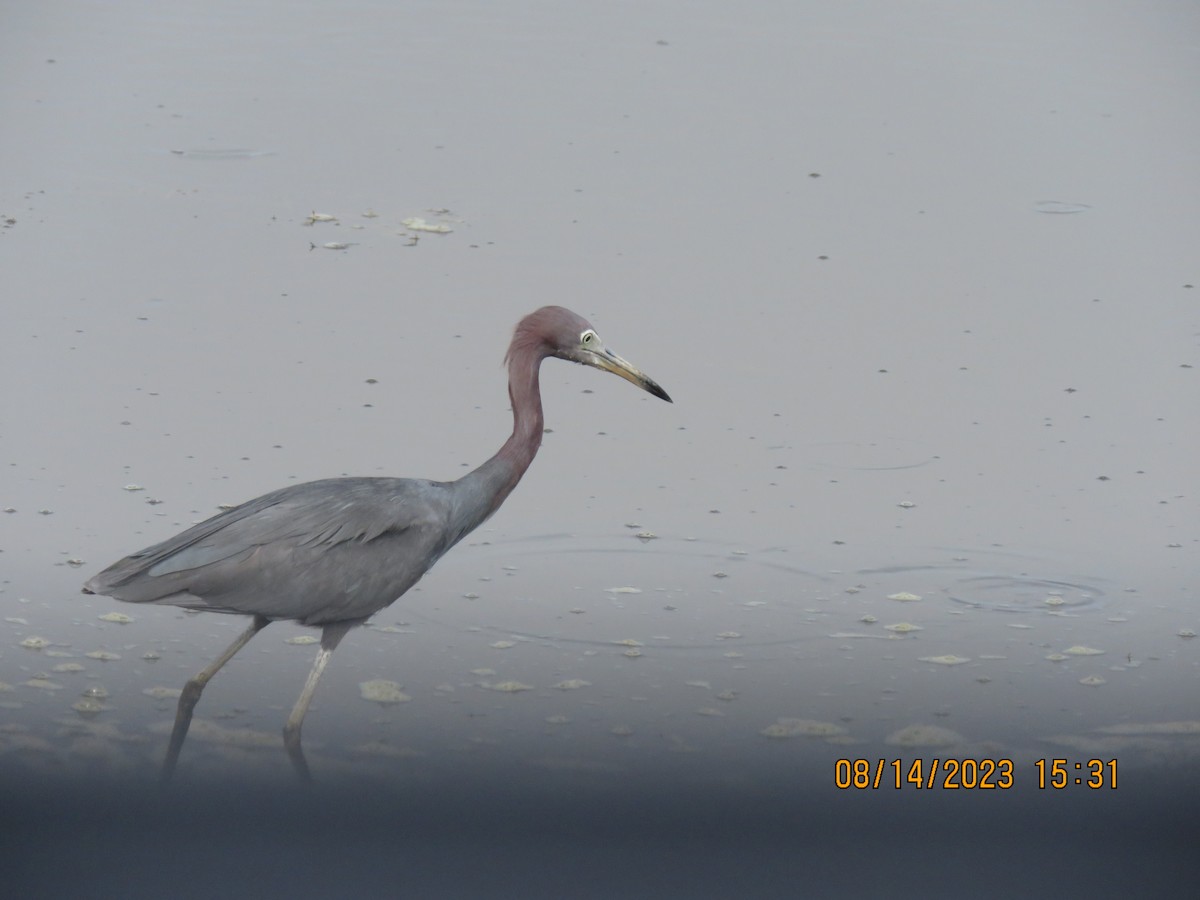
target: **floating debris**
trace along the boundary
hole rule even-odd
[[[923,627],[907,622],[901,622],[890,625],[883,626],[887,630],[899,634],[905,634],[924,630]]]
[[[387,625],[377,626],[373,625],[370,626],[372,630],[383,633],[402,634],[407,634],[416,633],[411,629],[404,628],[398,625]]]
[[[124,486],[123,490],[130,492],[136,492],[146,490],[142,485],[136,484],[131,483]]]
[[[1062,653],[1073,656],[1084,656],[1103,655],[1105,651],[1081,645],[1075,645],[1065,649]]]
[[[205,148],[201,149],[169,148],[171,154],[189,159],[204,160],[232,160],[253,159],[275,155],[275,151],[246,148]]]
[[[155,686],[143,689],[143,694],[157,700],[177,699],[182,693],[181,689],[162,686]]]
[[[513,693],[534,690],[533,686],[513,680],[510,680],[491,684],[485,683],[482,686],[490,690],[507,693]]]
[[[916,504],[910,501],[905,500],[898,503],[897,506],[904,509],[908,509],[915,508]]]
[[[488,645],[494,649],[508,649],[516,646],[516,642],[505,640],[499,640]]]
[[[738,695],[736,690],[728,689],[716,694],[716,698],[723,701],[730,702],[736,699]]]
[[[626,586],[614,587],[605,589],[607,593],[620,594],[639,594],[643,592],[641,588]]]
[[[32,687],[38,689],[52,691],[57,691],[63,689],[63,686],[48,679],[41,677],[33,677],[24,682],[24,686]]]
[[[913,747],[937,747],[950,746],[963,743],[964,739],[961,735],[952,730],[938,726],[919,724],[913,724],[892,733],[885,738],[885,743],[892,746]]]
[[[49,640],[39,636],[30,636],[19,642],[19,646],[27,649],[36,650],[41,650],[51,645]]]
[[[151,650],[144,652],[141,658],[146,661],[151,662],[161,659],[161,656],[158,652]]]
[[[1092,208],[1087,204],[1058,201],[1039,201],[1034,204],[1035,211],[1045,214],[1064,215],[1082,213]]]
[[[949,666],[962,664],[970,662],[970,658],[966,658],[951,654],[946,655],[926,657],[920,657],[919,660],[926,662]]]
[[[402,220],[402,224],[411,231],[441,234],[451,233],[453,230],[449,225],[442,223],[431,223],[420,217],[412,217]]]
[[[614,641],[613,644],[630,647],[641,647],[645,645],[641,642],[633,639],[623,639]]]
[[[65,561],[65,564],[74,568],[79,568],[86,565],[86,561],[82,559],[78,558],[70,558]]]
[[[868,614],[861,617],[858,621],[864,624],[874,624],[878,622],[877,617]]]
[[[1061,653],[1051,653],[1045,656],[1046,661],[1059,662],[1069,659],[1069,657]]]
[[[52,669],[53,672],[58,673],[76,673],[85,671],[85,667],[79,663],[69,662],[55,665]]]
[[[90,685],[81,692],[81,696],[99,700],[100,699],[105,699],[109,696],[109,692],[101,685]]]
[[[640,531],[635,534],[634,537],[644,542],[647,542],[653,540],[658,539],[658,535],[649,531]]]
[[[622,655],[629,658],[640,658],[643,654],[641,650],[636,648],[631,648],[624,651]]]
[[[285,643],[293,645],[309,645],[318,643],[319,639],[317,637],[310,635],[300,635],[285,639]]]
[[[313,212],[304,220],[303,224],[307,226],[311,226],[316,223],[337,222],[337,217],[329,214],[324,214]]]
[[[97,715],[107,708],[98,700],[86,697],[78,700],[71,706],[73,710],[83,716],[88,717]]]
[[[581,679],[568,679],[559,682],[553,685],[554,689],[565,690],[574,690],[586,687],[591,686],[591,682]]]
[[[619,724],[610,729],[610,733],[619,737],[626,737],[634,735],[634,730],[631,726],[623,724]]]
[[[1043,603],[1048,606],[1056,607],[1065,605],[1067,601],[1060,595],[1051,595],[1044,599]]]
[[[1195,638],[1197,634],[1196,630],[1184,628],[1177,631],[1177,636],[1181,638],[1188,639]]]
[[[404,693],[400,684],[387,680],[378,679],[365,681],[359,684],[361,697],[366,700],[387,705],[412,701],[412,697]]]
[[[263,748],[273,748],[281,746],[282,738],[279,734],[260,731],[248,728],[226,728],[210,720],[196,719],[192,723],[189,733],[189,740],[197,740],[203,742],[250,749]],[[169,733],[173,727],[170,721],[151,724],[148,729],[154,733]]]
[[[899,592],[887,596],[887,599],[902,602],[914,602],[919,601],[923,598],[921,596],[910,592]]]
[[[1106,683],[1106,679],[1100,676],[1094,675],[1089,675],[1078,680],[1080,684],[1088,686],[1098,686]]]
[[[336,251],[343,251],[354,245],[349,242],[327,242],[319,245],[321,248]]]
[[[118,654],[102,650],[87,652],[85,655],[86,657],[101,661],[113,661],[120,660],[121,656]]]
[[[843,727],[837,724],[815,720],[783,717],[760,731],[760,734],[770,738],[784,738],[801,737],[828,738],[845,735],[849,732]]]
[[[129,615],[118,612],[112,612],[96,617],[102,621],[124,625],[132,623],[134,620]]]
[[[733,631],[725,631],[717,634],[716,637],[719,640],[725,640],[738,639],[742,637],[741,633]]]

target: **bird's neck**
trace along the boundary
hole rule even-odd
[[[544,427],[544,421],[539,382],[540,357],[523,356],[511,360],[509,366],[509,392],[514,421],[512,434],[496,454],[489,462],[502,461],[508,472],[508,480],[494,505],[499,506],[519,481],[532,462],[541,444]]]
[[[521,354],[509,360],[509,391],[514,421],[512,434],[494,456],[454,483],[464,528],[455,540],[479,525],[495,512],[519,482],[533,460],[540,446],[544,424],[539,384],[540,355]]]

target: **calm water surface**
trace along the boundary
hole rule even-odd
[[[1,35],[0,237],[6,318],[0,595],[0,782],[5,870],[24,896],[60,896],[119,878],[147,896],[256,892],[232,871],[264,871],[290,895],[374,895],[399,885],[443,896],[942,894],[1010,896],[1033,876],[1080,894],[1152,896],[1193,873],[1200,733],[1195,481],[1197,288],[1198,14],[1187,5],[1045,4],[685,4],[210,4],[192,9],[62,2],[8,10]],[[240,619],[134,607],[77,593],[84,578],[120,557],[270,488],[345,473],[455,478],[493,453],[511,426],[500,362],[513,322],[546,302],[572,306],[676,398],[671,407],[585,369],[548,362],[542,376],[548,432],[537,462],[501,512],[337,652],[305,725],[316,794],[295,788],[278,735],[315,652],[301,627],[278,623],[259,635],[207,689],[171,794],[153,789],[178,689],[244,627]],[[1011,764],[1011,788],[837,787],[839,760],[929,767],[950,758]],[[390,705],[364,699],[362,683],[392,681],[411,699]],[[1067,787],[1039,789],[1038,760],[1065,760]],[[1118,787],[1082,785],[1090,759],[1116,767]]]

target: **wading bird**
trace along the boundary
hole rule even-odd
[[[173,773],[197,703],[207,682],[258,632],[275,620],[293,620],[322,629],[319,653],[283,730],[285,747],[298,775],[310,778],[301,743],[301,727],[320,678],[334,650],[347,632],[406,593],[447,551],[496,511],[529,468],[543,437],[543,417],[538,373],[543,358],[554,357],[607,370],[670,403],[670,397],[656,382],[607,348],[586,320],[565,308],[549,305],[523,318],[517,325],[506,356],[514,424],[512,434],[494,456],[455,482],[379,477],[353,477],[326,479],[285,487],[228,510],[113,564],[86,582],[83,591],[135,603],[150,603],[253,616],[251,624],[218,658],[188,682],[182,692],[161,775],[165,782]]]

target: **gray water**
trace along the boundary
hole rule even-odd
[[[1151,893],[1189,867],[1200,749],[1196,381],[1200,13],[1187,4],[615,3],[91,4],[67,1],[6,8],[0,33],[0,244],[5,318],[0,600],[0,789],[6,796],[6,872],[51,894],[136,874],[146,893],[180,893],[179,839],[195,894],[250,891],[226,862],[265,845],[289,894],[380,893],[402,867],[406,884],[444,896],[785,895],[801,889],[1011,895],[1037,867],[1092,894]],[[511,427],[500,360],[514,321],[546,302],[570,306],[674,396],[670,407],[594,371],[548,361],[542,380],[549,433],[531,470],[504,507],[407,595],[341,644],[304,727],[320,807],[295,788],[278,733],[313,659],[305,628],[279,622],[262,633],[207,688],[168,800],[152,792],[179,688],[245,626],[243,620],[80,596],[81,581],[118,558],[270,488],[340,474],[455,478],[492,454]],[[1011,765],[1011,788],[837,788],[838,760],[931,767],[936,758]],[[386,704],[364,699],[363,683],[393,681],[410,700]],[[1038,762],[1064,759],[1067,787],[1039,790]],[[1117,786],[1086,787],[1091,759],[1117,772]],[[192,827],[222,834],[194,845]]]

